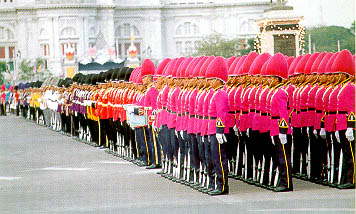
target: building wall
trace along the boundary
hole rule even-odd
[[[47,60],[49,70],[58,75],[64,74],[64,60],[63,49],[70,42],[76,47],[76,60],[83,58],[94,43],[99,31],[102,32],[108,45],[117,50],[117,57],[126,58],[125,49],[130,42],[131,35],[133,32],[139,51],[138,55],[142,58],[149,57],[158,61],[166,57],[174,57],[191,54],[198,43],[203,37],[215,33],[219,33],[229,38],[241,37],[246,38],[254,36],[258,31],[254,21],[261,18],[265,9],[270,7],[269,0],[256,0],[252,1],[236,0],[219,1],[215,0],[82,0],[68,0],[64,1],[52,0],[11,0],[0,0],[0,48],[5,46],[5,58],[0,58],[1,61],[10,61],[9,47],[15,47],[15,53],[21,52],[21,58],[33,60],[37,58],[43,58]],[[8,32],[6,37],[1,35],[1,30]]]

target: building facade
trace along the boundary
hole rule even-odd
[[[271,7],[271,0],[148,0],[68,0],[64,1],[58,0],[0,0],[0,61],[12,61],[14,57],[33,60],[39,58],[46,60],[46,65],[50,71],[57,75],[64,75],[63,65],[65,60],[65,51],[70,43],[75,50],[75,60],[78,61],[87,56],[89,49],[95,46],[96,39],[99,32],[103,34],[108,47],[115,50],[115,57],[123,59],[127,58],[127,50],[131,43],[130,38],[134,35],[134,40],[139,58],[151,57],[157,61],[166,57],[176,57],[193,53],[200,40],[205,36],[215,33],[219,33],[228,38],[249,38],[254,36],[259,32],[255,20],[262,18],[265,10]]]

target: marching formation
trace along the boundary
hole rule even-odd
[[[324,52],[291,57],[278,53],[272,56],[268,53],[260,54],[253,52],[245,56],[225,58],[219,56],[183,57],[172,59],[166,58],[156,67],[150,59],[144,60],[141,66],[134,69],[126,67],[110,70],[97,74],[76,74],[73,79],[49,80],[44,83],[39,82],[20,84],[8,92],[11,99],[6,99],[7,89],[3,85],[1,97],[1,113],[6,115],[6,103],[14,108],[14,113],[35,121],[52,129],[94,146],[105,148],[110,153],[149,169],[162,168],[161,176],[176,182],[187,185],[209,195],[229,194],[228,178],[236,178],[252,184],[278,192],[293,191],[293,176],[337,188],[346,189],[355,187],[355,162],[354,157],[355,135],[355,58],[347,49],[336,53]]]

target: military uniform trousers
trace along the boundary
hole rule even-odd
[[[213,164],[216,175],[216,189],[225,192],[229,190],[228,181],[228,166],[226,154],[226,144],[219,144],[217,140],[215,133],[214,135],[209,135],[210,143],[211,156],[212,164]]]

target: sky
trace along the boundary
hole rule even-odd
[[[288,0],[288,5],[293,6],[296,14],[299,15],[304,16],[305,24],[307,27],[311,26],[328,25],[326,26],[333,25],[342,26],[346,28],[350,28],[351,24],[355,19],[355,0]]]

